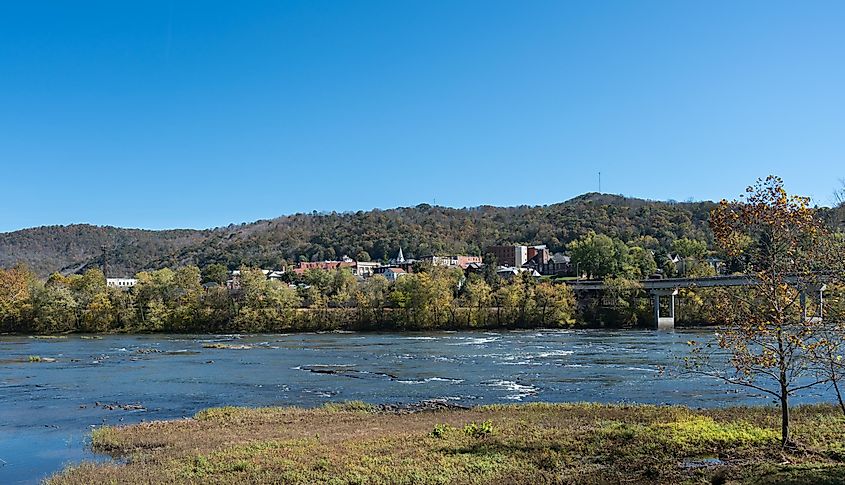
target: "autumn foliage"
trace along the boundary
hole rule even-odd
[[[771,176],[748,188],[745,196],[735,201],[723,201],[711,212],[711,227],[717,244],[727,255],[744,260],[751,285],[725,290],[714,309],[715,317],[725,325],[713,342],[697,346],[689,362],[691,369],[721,378],[731,383],[752,388],[773,396],[780,403],[782,420],[782,444],[790,444],[789,415],[791,397],[802,390],[822,383],[826,380],[815,373],[811,364],[813,352],[821,345],[822,325],[820,319],[808,317],[820,303],[812,303],[824,284],[827,253],[819,250],[827,233],[825,226],[810,206],[809,198],[786,194],[781,178]],[[720,368],[713,357],[717,354],[727,354],[729,366]]]

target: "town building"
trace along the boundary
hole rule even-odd
[[[548,249],[545,245],[499,245],[488,247],[486,252],[493,255],[496,259],[499,265],[513,267],[521,267],[527,263],[530,259],[539,258],[544,265],[550,256]]]
[[[240,289],[241,285],[241,270],[232,270],[229,277],[226,283],[226,287],[231,290],[235,290]],[[274,280],[281,280],[282,276],[285,272],[284,270],[278,271],[263,269],[261,271],[267,279]]]
[[[467,273],[481,273],[485,267],[485,263],[481,262],[472,262],[474,263],[469,263],[465,269],[466,274]]]
[[[482,262],[482,257],[478,256],[459,255],[451,256],[440,256],[432,255],[420,259],[421,262],[429,263],[433,266],[437,266],[451,268],[457,268],[466,269],[470,264]]]
[[[528,260],[525,262],[535,261],[538,265],[543,265],[547,264],[551,256],[551,254],[546,245],[537,245],[533,246],[528,246],[526,251]]]
[[[112,287],[124,289],[128,289],[135,286],[137,283],[137,279],[131,278],[107,278],[106,281],[107,287]]]
[[[390,259],[387,265],[375,268],[373,272],[375,274],[384,274],[384,271],[388,268],[401,268],[407,273],[413,273],[413,267],[417,260],[413,259],[405,259],[402,248],[400,246],[397,256],[394,258]]]
[[[502,245],[488,247],[486,252],[493,255],[496,261],[495,262],[502,266],[513,267],[520,267],[527,262],[527,246]]]
[[[318,269],[328,271],[338,270],[344,268],[349,268],[354,272],[353,268],[356,268],[357,262],[345,256],[342,260],[336,261],[320,261],[308,262],[308,261],[296,263],[295,268],[291,270],[292,272],[300,275],[310,269]]]
[[[571,258],[563,254],[559,253],[547,258],[542,257],[542,253],[538,253],[535,257],[530,259],[523,267],[538,271],[541,275],[560,276],[567,276],[572,274]]]
[[[376,269],[382,266],[380,262],[370,261],[357,261],[344,255],[340,260],[326,261],[316,261],[312,262],[306,261],[296,263],[295,267],[289,270],[293,273],[300,275],[304,274],[308,269],[317,269],[327,271],[334,271],[347,268],[356,276],[362,278],[366,278],[372,276],[376,271]]]
[[[528,272],[531,276],[535,277],[539,277],[542,275],[537,271],[531,268],[519,267],[503,266],[499,266],[496,271],[497,275],[507,280],[513,279],[513,278],[522,273]]]
[[[385,278],[390,282],[394,282],[401,277],[408,274],[404,269],[396,267],[387,267],[382,273]]]
[[[353,275],[363,278],[367,278],[373,275],[376,269],[382,265],[378,262],[369,262],[357,261],[355,265],[352,268]]]
[[[275,270],[264,273],[268,279],[273,280],[279,281],[282,280],[284,273],[285,275],[285,270]]]

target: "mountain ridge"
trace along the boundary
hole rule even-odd
[[[346,255],[358,259],[382,260],[391,256],[401,246],[410,257],[436,253],[458,253],[481,254],[486,246],[502,243],[525,243],[548,244],[553,251],[563,250],[567,243],[591,230],[626,240],[648,235],[665,247],[680,236],[711,241],[707,220],[714,201],[687,202],[659,201],[590,192],[554,204],[498,207],[490,205],[459,208],[421,204],[413,206],[363,211],[298,213],[208,229],[145,229],[79,224],[40,226],[0,234],[0,266],[9,267],[22,261],[43,277],[55,271],[71,273],[102,264],[102,246],[107,246],[110,275],[127,276],[141,270],[188,264],[202,265],[219,262],[233,268],[243,264],[278,267],[302,258],[309,260],[334,259]]]

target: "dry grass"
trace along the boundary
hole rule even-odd
[[[66,470],[48,481],[52,484],[131,483],[254,483],[417,484],[577,483],[842,483],[845,479],[845,420],[833,407],[803,407],[794,411],[796,437],[804,449],[787,455],[779,451],[776,414],[771,409],[747,408],[695,411],[680,407],[543,404],[480,407],[466,410],[441,410],[406,414],[380,413],[364,403],[350,403],[309,410],[294,408],[215,408],[198,413],[193,419],[97,429],[92,438],[95,449],[130,458],[126,465],[85,464]],[[705,458],[719,458],[724,464],[704,467]]]

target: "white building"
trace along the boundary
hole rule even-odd
[[[114,287],[118,288],[127,289],[133,287],[137,284],[137,279],[131,278],[107,278],[106,281],[108,287]]]
[[[375,269],[382,265],[378,262],[365,262],[359,261],[352,267],[352,271],[354,275],[365,278],[373,275]]]
[[[399,278],[407,274],[407,272],[400,268],[395,268],[391,267],[386,269],[383,274],[386,279],[391,282],[395,282]]]

